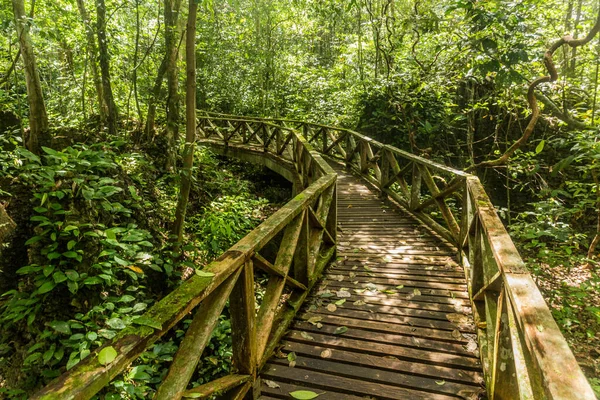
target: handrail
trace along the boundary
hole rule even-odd
[[[238,147],[250,152],[260,150],[263,156],[271,156],[274,161],[294,168],[297,194],[294,198],[222,255],[153,306],[139,319],[143,324],[131,325],[120,332],[117,336],[35,394],[32,399],[90,399],[119,374],[153,343],[166,333],[196,307],[196,312],[167,375],[156,393],[155,399],[177,399],[183,397],[203,398],[225,390],[235,391],[235,398],[241,398],[258,383],[257,372],[270,356],[323,269],[335,254],[336,223],[336,173],[297,131],[247,119],[250,131]],[[211,382],[186,392],[187,385],[225,305],[230,300],[234,374]],[[209,127],[198,125],[199,141],[209,145],[211,133],[220,138],[231,137],[226,120],[209,119]],[[266,272],[269,278],[257,316],[254,288],[254,271],[256,267]],[[117,357],[107,365],[102,365],[98,357],[99,351],[111,345],[117,351]]]
[[[250,118],[255,121],[274,123],[301,130],[308,141],[325,156],[340,161],[378,189],[382,195],[390,198],[411,212],[425,224],[456,246],[459,259],[464,269],[473,308],[489,399],[596,399],[595,395],[552,316],[550,311],[505,228],[478,177],[434,162],[381,143],[351,130],[294,120]],[[239,118],[227,115],[204,112],[210,118]]]

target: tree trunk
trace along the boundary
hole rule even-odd
[[[106,34],[106,8],[104,0],[96,0],[97,16],[97,31],[99,50],[99,55],[104,101],[107,106],[107,122],[109,134],[116,135],[117,131],[117,122],[118,118],[116,106],[113,96],[111,85],[109,60],[108,45]]]
[[[148,103],[148,112],[145,129],[145,134],[147,139],[150,139],[154,131],[155,127],[156,108],[156,104],[158,97],[159,97],[163,79],[166,71],[167,61],[167,56],[165,55],[159,67],[152,91]]]
[[[180,174],[181,178],[181,186],[178,201],[173,229],[173,233],[177,238],[177,242],[181,243],[183,239],[183,229],[187,205],[191,186],[193,161],[196,131],[196,69],[195,46],[197,7],[195,0],[189,0],[189,8],[186,32],[186,138],[183,157],[183,167]]]
[[[27,148],[33,152],[38,152],[41,144],[49,141],[48,122],[48,118],[43,97],[40,78],[38,72],[33,49],[31,38],[29,34],[23,0],[12,0],[14,16],[20,45],[21,53],[25,69],[26,84],[29,109],[29,115],[30,133],[26,143]]]
[[[178,75],[177,60],[178,56],[177,29],[179,12],[181,5],[181,0],[165,0],[164,16],[165,26],[165,44],[167,64],[166,69],[168,90],[167,105],[167,114],[166,131],[168,147],[167,162],[166,167],[168,171],[175,167],[175,152],[178,135],[179,104],[178,83]]]
[[[79,12],[85,27],[88,50],[87,50],[94,83],[96,90],[96,96],[98,104],[98,110],[101,121],[106,122],[107,115],[108,113],[107,106],[104,100],[102,83],[98,69],[98,50],[96,44],[93,28],[90,21],[89,15],[85,7],[84,0],[77,0],[77,4]]]

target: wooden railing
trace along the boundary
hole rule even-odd
[[[298,132],[266,122],[252,121],[242,122],[215,118],[201,120],[197,132],[204,144],[217,146],[231,141],[230,150],[271,160],[274,168],[280,166],[283,173],[293,179],[298,194],[289,202],[239,242],[156,304],[139,319],[144,324],[128,326],[114,338],[33,396],[32,399],[89,399],[97,393],[151,345],[195,309],[195,314],[168,372],[154,398],[168,400],[184,397],[205,398],[227,391],[229,399],[240,399],[247,395],[256,397],[260,386],[257,373],[272,353],[324,267],[335,254],[336,224],[336,175],[332,169]],[[190,390],[187,386],[228,299],[231,320],[234,373]],[[254,276],[257,269],[268,276],[261,303],[257,306]],[[102,365],[98,357],[99,351],[109,346],[116,350],[117,357],[107,365]],[[232,130],[232,123],[239,128]]]
[[[489,399],[595,399],[593,392],[509,235],[498,216],[479,179],[475,176],[381,143],[351,130],[293,120],[252,118],[244,117],[258,122],[276,124],[282,128],[292,128],[302,132],[307,141],[328,158],[341,162],[370,183],[384,196],[388,196],[457,247],[457,255],[464,269],[472,302]],[[232,118],[222,114],[207,113],[207,118]],[[231,129],[238,129],[233,122]]]
[[[342,163],[369,182],[381,193],[412,213],[457,248],[457,256],[463,266],[472,301],[488,395],[492,399],[596,399],[592,391],[542,297],[477,177],[378,142],[351,130],[291,120],[254,118],[205,113],[198,124],[199,141],[221,152],[267,165],[294,182],[296,197],[204,270],[213,276],[194,276],[148,311],[144,316],[161,325],[161,330],[146,326],[128,327],[106,346],[113,346],[118,352],[117,358],[107,366],[99,365],[97,351],[38,393],[34,398],[55,399],[88,398],[96,393],[155,341],[197,306],[198,310],[165,380],[159,388],[156,399],[174,399],[182,395],[203,398],[229,389],[229,398],[240,399],[258,386],[257,374],[279,340],[322,269],[335,253],[336,222],[335,173],[314,149],[331,160]],[[186,386],[227,298],[230,302],[235,373],[188,391]],[[253,275],[257,267],[270,275],[262,303],[256,314]],[[278,252],[265,253],[274,243]]]

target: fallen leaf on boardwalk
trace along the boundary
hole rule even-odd
[[[302,400],[310,400],[314,399],[320,395],[316,393],[315,392],[303,390],[299,390],[301,391],[296,391],[288,393],[295,399]]]
[[[303,331],[302,333],[301,331],[301,336],[306,339],[309,340],[314,340],[314,337],[313,337],[307,333]]]
[[[349,275],[350,278],[354,278],[356,275],[356,273],[352,272],[350,272]]]
[[[453,330],[452,333],[452,337],[456,339],[462,339],[462,335],[459,330]]]
[[[396,289],[403,289],[404,287],[404,285],[400,285],[396,286]]]
[[[320,329],[323,327],[322,322],[321,324],[320,322],[316,324],[316,326],[319,330]]]
[[[264,383],[270,388],[280,388],[280,385],[273,381],[269,380],[263,380]]]
[[[429,266],[427,267],[423,268],[426,270],[433,270],[433,266]]]
[[[475,353],[477,350],[477,344],[473,339],[469,339],[469,341],[466,347],[466,349],[468,352]]]
[[[368,290],[372,290],[373,291],[377,290],[377,286],[372,283],[367,283],[366,287]]]
[[[339,306],[343,305],[346,301],[346,299],[342,299],[337,301],[336,300],[335,305]]]
[[[326,309],[331,312],[335,312],[337,310],[337,306],[334,304],[332,303],[327,305]]]
[[[352,208],[353,207],[350,203],[347,207],[348,208]]]
[[[313,325],[318,325],[316,324],[322,320],[322,317],[320,316],[315,316],[317,317],[312,317],[307,320],[307,322],[311,323]]]
[[[346,290],[341,290],[336,292],[336,296],[339,298],[346,298],[351,297],[351,293]]]
[[[353,303],[356,306],[361,306],[366,304],[365,302],[361,300],[358,300]]]
[[[363,294],[361,293],[365,292],[366,289],[354,289],[354,293],[355,292],[358,294]]]
[[[370,272],[365,273],[368,275],[366,276],[373,277],[376,275]]]
[[[358,266],[354,266],[353,265],[352,270],[354,270],[358,269]]]
[[[321,298],[326,298],[333,297],[333,293],[329,292],[325,292],[321,294],[320,295]]]
[[[420,346],[420,342],[416,337],[412,337],[412,341],[416,346]]]
[[[469,317],[463,314],[453,313],[451,314],[446,314],[446,318],[451,322],[457,324],[465,324],[469,323]]]
[[[394,360],[399,361],[399,359],[397,357],[389,355],[382,357],[384,358]]]
[[[320,353],[320,356],[323,358],[330,358],[332,354],[331,350],[330,349],[326,349]]]
[[[371,268],[367,266],[363,266],[363,270],[364,269],[367,271],[372,271],[372,269]]]
[[[334,332],[335,335],[342,334],[348,331],[348,328],[345,326],[341,326],[337,328],[336,329]]]
[[[354,281],[351,283],[355,284],[355,285],[359,283],[359,281]]]
[[[393,295],[393,294],[397,294],[398,293],[394,290],[384,290],[383,293]]]
[[[419,296],[421,295],[421,291],[419,289],[415,289],[414,288],[413,293],[415,296]]]
[[[344,276],[342,275],[332,275],[331,278],[332,279],[336,281],[340,282],[344,280]]]
[[[446,384],[445,383],[445,381],[443,380],[439,381],[435,381],[436,384],[441,386],[442,385]]]

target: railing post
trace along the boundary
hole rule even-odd
[[[385,191],[385,186],[389,179],[389,173],[390,165],[388,157],[387,151],[384,147],[381,151],[381,175],[379,181],[379,189],[380,191],[379,196],[382,198],[388,197]]]
[[[257,358],[256,349],[255,316],[254,274],[252,261],[248,259],[245,263],[241,273],[234,287],[230,297],[230,310],[232,330],[233,364],[240,374],[246,374],[255,376],[256,372]]]

